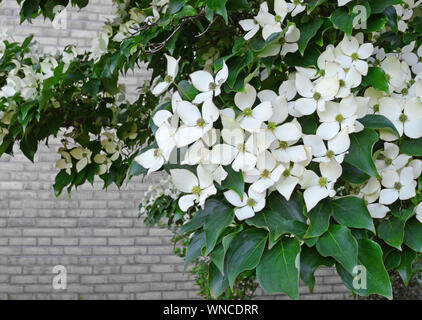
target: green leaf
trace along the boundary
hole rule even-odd
[[[300,38],[298,42],[299,50],[302,55],[303,55],[308,44],[311,39],[315,36],[322,25],[324,20],[320,19],[314,19],[310,21],[310,22],[303,25],[298,26],[298,27],[300,31]]]
[[[303,213],[304,211],[304,205],[303,201],[298,194],[299,193],[294,192],[291,197],[288,201],[281,195],[277,192],[273,192],[268,198],[268,203],[271,210],[280,214],[284,218],[288,220],[295,220],[301,222],[306,223],[306,218]]]
[[[23,15],[24,19],[28,20],[30,22],[33,15],[37,13],[39,9],[39,5],[37,0],[25,0],[25,1],[22,6],[21,13]]]
[[[384,130],[396,135],[400,139],[400,135],[393,123],[387,118],[385,116],[379,115],[371,114],[357,120],[366,128]]]
[[[184,0],[170,0],[168,4],[168,7],[166,11],[166,14],[172,15],[180,11],[183,7],[186,1]]]
[[[317,66],[317,60],[321,53],[315,46],[308,46],[303,56],[302,55],[302,54],[298,52],[294,53],[289,53],[285,56],[283,60],[288,66],[309,67],[313,67]]]
[[[333,224],[325,234],[321,237],[317,243],[317,249],[320,254],[325,257],[331,256],[342,265],[348,272],[352,273],[354,268],[357,264],[358,250],[358,245],[356,239],[352,235],[351,231],[347,227]]]
[[[237,172],[233,170],[231,166],[227,166],[223,168],[228,174],[225,180],[222,181],[221,185],[221,189],[225,190],[228,189],[235,191],[241,198],[243,198],[244,190],[244,180],[242,172]]]
[[[63,188],[70,184],[73,178],[73,176],[72,175],[68,175],[65,170],[62,170],[56,175],[55,180],[54,189],[56,197],[58,197],[61,193]]]
[[[319,202],[317,206],[312,209],[307,215],[310,221],[309,227],[304,237],[307,238],[312,238],[317,237],[321,235],[327,231],[329,227],[329,222],[331,217],[333,213],[333,208],[331,204],[331,200],[326,199],[320,202]]]
[[[311,292],[313,292],[315,281],[314,273],[316,269],[317,269],[321,266],[325,266],[330,267],[335,263],[331,258],[322,257],[314,248],[309,248],[306,246],[302,246],[300,256],[300,276],[303,281],[307,286]]]
[[[310,0],[308,1],[307,2],[307,12],[310,13],[314,10],[319,6],[324,3],[328,1],[326,0]]]
[[[401,255],[401,260],[400,265],[396,268],[399,273],[406,287],[409,283],[413,274],[412,269],[412,265],[417,256],[417,253],[409,248],[408,247],[404,247],[402,252]]]
[[[418,138],[420,139],[408,140],[402,140],[402,142],[400,146],[400,152],[411,156],[415,156],[419,157],[422,156],[422,138]]]
[[[179,82],[178,87],[180,93],[183,99],[187,100],[192,101],[199,92],[191,83],[186,80],[183,80]]]
[[[350,37],[352,33],[353,29],[353,22],[354,16],[349,15],[349,11],[347,7],[341,7],[339,8],[338,8],[331,14],[330,19],[335,26],[346,33],[347,36]]]
[[[368,70],[368,74],[364,77],[363,77],[361,85],[364,87],[368,87],[372,86],[373,87],[377,90],[379,91],[383,91],[387,93],[389,93],[389,87],[386,75],[384,71],[381,68],[377,67],[370,67]]]
[[[242,271],[254,269],[258,264],[264,251],[268,233],[261,229],[251,228],[253,229],[248,229],[238,234],[232,241],[226,255],[226,268],[230,286],[233,290],[234,283],[236,278]]]
[[[29,134],[24,136],[20,143],[20,148],[21,150],[28,159],[32,162],[34,161],[34,157],[38,147],[38,142],[33,134]]]
[[[401,246],[403,242],[404,236],[404,222],[400,219],[396,217],[392,216],[388,220],[384,219],[377,226],[377,233],[378,237],[382,239],[389,245],[400,250],[401,250]]]
[[[228,287],[229,283],[227,277],[223,275],[214,263],[210,263],[209,268],[209,287],[211,295],[215,298],[216,298],[223,294]]]
[[[207,217],[204,224],[204,228],[206,240],[206,248],[205,255],[207,255],[214,249],[216,242],[218,238],[224,230],[227,227],[233,222],[234,218],[233,208],[227,205],[223,204],[217,208],[212,214]]]
[[[415,218],[413,218],[406,222],[405,228],[404,243],[409,247],[415,251],[421,253],[422,251],[422,223],[421,223]]]
[[[367,296],[371,294],[377,294],[392,299],[392,288],[389,276],[383,262],[383,253],[381,247],[374,241],[367,239],[358,240],[359,252],[358,256],[359,264],[365,268],[361,271],[357,270],[354,272],[348,273],[344,268],[337,264],[337,270],[345,285],[352,291],[362,296]],[[358,283],[362,288],[355,288]],[[356,281],[354,281],[354,276],[356,277]],[[365,281],[365,276],[366,274],[366,284]]]
[[[372,218],[363,199],[353,196],[348,196],[341,198],[337,199],[332,202],[333,212],[333,216],[336,221],[340,224],[353,228],[366,229],[375,233],[375,229]]]
[[[396,10],[393,6],[390,6],[385,9],[384,14],[386,18],[388,25],[391,27],[392,31],[396,33],[397,34],[399,30],[398,27],[398,16]]]
[[[253,54],[250,50],[243,56],[238,56],[234,58],[229,60],[227,64],[230,71],[226,82],[229,87],[233,89],[234,86],[238,77],[239,73],[253,61]]]
[[[392,5],[400,4],[404,2],[401,0],[371,0],[369,2],[373,13],[383,13],[386,8]]]
[[[346,162],[342,162],[343,172],[341,178],[351,183],[356,184],[362,184],[369,180],[370,176],[354,166]]]
[[[187,266],[199,256],[201,255],[201,251],[202,249],[205,245],[205,232],[202,230],[198,230],[193,236],[187,248],[184,268],[186,269]]]
[[[219,207],[223,206],[227,206],[225,204],[219,201],[214,199],[210,199],[205,202],[204,209],[201,209],[196,212],[193,216],[191,220],[186,223],[180,228],[179,235],[184,235],[188,233],[192,232],[198,229],[203,226],[205,222],[207,217],[212,214],[216,211],[217,211]]]
[[[346,162],[358,168],[362,171],[371,176],[375,177],[379,177],[376,167],[372,158],[372,152],[374,144],[378,141],[379,137],[375,131],[371,129],[364,129],[363,131],[356,133],[350,135],[351,144],[349,149],[349,153],[345,156],[345,162]]]
[[[99,80],[90,80],[89,82],[85,83],[82,87],[82,91],[83,93],[91,95],[92,97],[96,97],[97,93],[98,94],[101,83],[101,81]]]
[[[258,281],[261,287],[268,293],[273,293],[284,292],[292,299],[299,299],[299,256],[301,248],[299,241],[295,238],[283,238],[270,250],[266,249],[258,266],[256,272]]]
[[[226,4],[227,0],[207,0],[206,3],[207,3],[207,7],[211,9],[217,14],[222,16],[226,24],[228,23],[228,19],[227,15]]]
[[[383,260],[384,258],[384,264],[387,270],[387,271],[395,269],[399,267],[401,263],[401,252],[397,250],[394,249],[384,254]],[[390,249],[392,248],[387,248]]]

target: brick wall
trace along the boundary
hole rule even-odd
[[[137,216],[137,205],[148,185],[158,176],[134,180],[121,190],[110,188],[106,191],[101,190],[102,184],[98,182],[80,187],[70,199],[65,195],[55,199],[52,187],[56,173],[55,162],[58,158],[57,152],[58,144],[53,141],[48,148],[41,144],[34,163],[29,162],[17,149],[14,157],[5,156],[0,159],[0,299],[178,299],[197,298],[197,289],[190,274],[183,271],[183,262],[172,254],[171,235],[169,231],[157,228],[146,228]],[[90,48],[91,38],[97,34],[105,20],[111,17],[112,9],[111,0],[90,0],[89,6],[83,10],[67,9],[67,29],[55,30],[50,23],[37,18],[32,25],[25,23],[17,27],[14,37],[18,42],[32,32],[46,53],[70,44],[77,44],[83,48]],[[348,297],[349,293],[331,268],[317,271],[317,284],[313,294],[309,294],[307,289],[301,285],[302,299],[339,299]],[[0,27],[18,22],[18,7],[15,1],[5,0],[0,5]],[[68,289],[63,291],[54,290],[52,286],[53,275],[52,270],[55,265],[65,265],[68,275]],[[146,76],[146,69],[136,71],[122,80],[133,93]],[[285,299],[285,295],[265,296],[259,291],[259,298],[270,298]]]

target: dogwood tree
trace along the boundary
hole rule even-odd
[[[168,177],[151,189],[139,207],[152,225],[165,217],[170,227],[177,227],[178,237],[188,239],[186,264],[204,256],[209,264],[209,283],[212,296],[218,297],[234,285],[240,274],[254,274],[266,293],[283,292],[296,300],[299,296],[299,278],[312,290],[315,284],[314,271],[321,266],[334,266],[346,286],[358,295],[378,294],[392,299],[392,289],[387,271],[397,270],[407,285],[411,276],[413,262],[422,249],[422,83],[421,54],[422,50],[420,0],[285,0],[263,1],[231,0],[157,0],[149,1],[115,0],[116,19],[106,24],[87,53],[70,46],[55,55],[38,55],[34,39],[30,36],[22,43],[13,42],[7,30],[2,30],[0,48],[0,154],[11,153],[16,144],[33,161],[39,143],[59,134],[62,139],[54,189],[57,196],[99,176],[106,187],[113,183],[120,186],[131,177],[161,171]],[[22,22],[42,15],[50,20],[66,5],[84,7],[89,1],[58,1],[20,0]],[[151,79],[138,90],[136,102],[128,102],[119,78],[143,62],[151,71]]]

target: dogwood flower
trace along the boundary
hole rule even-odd
[[[306,207],[308,212],[314,208],[320,201],[328,197],[332,197],[337,193],[334,189],[334,185],[337,179],[341,176],[342,172],[341,165],[334,160],[329,161],[331,162],[320,163],[320,167],[321,177],[319,177],[314,171],[310,170],[306,170],[303,174],[302,180],[300,182],[302,189],[306,189],[303,194]]]
[[[357,110],[358,106],[354,98],[352,96],[342,99],[340,103],[333,102],[331,101],[327,102],[325,111],[318,111],[319,118],[321,123],[317,130],[316,134],[325,140],[329,140],[335,137],[338,133],[341,130],[349,134],[363,130],[363,125],[357,121]]]
[[[404,104],[402,100],[393,98],[383,98],[380,102],[379,113],[389,119],[395,126],[401,137],[404,134],[410,138],[415,139],[422,137],[422,102],[417,98],[408,99]],[[391,141],[398,138],[384,133],[381,137],[387,141]]]
[[[220,114],[219,111],[212,101],[212,98],[208,98],[203,102],[202,109],[202,114],[198,107],[187,101],[182,101],[177,104],[177,113],[184,124],[179,127],[175,135],[175,140],[178,147],[182,147],[191,144],[199,139],[212,128],[214,122],[218,119]]]
[[[197,168],[197,176],[190,171],[185,169],[170,169],[171,181],[176,188],[182,192],[187,193],[179,199],[178,203],[181,210],[185,211],[195,204],[195,203],[202,207],[209,196],[216,194],[217,191],[213,182],[213,176],[211,172],[200,165]]]
[[[409,167],[405,167],[398,172],[393,170],[383,171],[381,174],[382,179],[381,182],[382,186],[386,189],[381,190],[379,204],[389,205],[393,203],[398,199],[403,200],[407,200],[417,195],[415,190],[417,183],[414,178],[413,168]]]
[[[56,168],[60,170],[65,170],[68,175],[71,175],[71,169],[73,166],[72,162],[71,155],[62,148],[59,149],[59,154],[60,154],[62,158],[56,161]],[[1,138],[0,140],[0,145],[1,143]],[[1,127],[0,129],[1,131]]]
[[[338,6],[343,6],[348,3],[352,1],[353,0],[338,0]]]
[[[176,61],[176,59],[166,54],[164,54],[167,60],[167,74],[163,81],[158,83],[152,90],[152,93],[156,96],[160,95],[161,94],[168,89],[168,88],[174,81],[177,75],[178,71],[178,63],[180,59],[180,57]]]
[[[83,170],[87,165],[91,163],[91,157],[92,153],[89,149],[80,147],[78,147],[70,151],[71,156],[77,160],[76,166],[77,172],[79,172]]]
[[[210,159],[213,164],[224,165],[232,164],[233,170],[237,171],[241,170],[245,172],[254,168],[256,163],[255,147],[253,140],[253,136],[249,137],[245,143],[245,134],[243,130],[239,128],[235,129],[224,129],[220,132],[225,143],[216,145],[211,149]]]
[[[294,105],[294,109],[303,115],[309,115],[315,112],[315,110],[324,111],[325,109],[326,102],[334,99],[339,90],[340,86],[339,80],[336,76],[334,77],[323,78],[317,79],[313,84],[308,77],[307,77],[300,72],[296,73],[295,84],[297,91],[303,98],[299,98]]]
[[[234,98],[235,105],[241,110],[242,110],[242,114],[238,118],[241,128],[249,132],[254,132],[258,131],[261,127],[262,123],[270,119],[273,113],[272,106],[271,102],[265,101],[253,108],[251,107],[254,105],[257,95],[256,89],[249,84],[245,84],[245,92],[237,92]]]
[[[158,170],[162,167],[165,161],[162,150],[158,148],[151,148],[135,157],[134,160],[135,161],[140,164],[143,168],[148,169],[147,175]]]
[[[375,160],[375,164],[377,169],[380,173],[383,171],[393,170],[398,171],[404,167],[408,164],[411,157],[405,154],[400,154],[399,148],[396,144],[385,142],[384,145],[384,149],[380,153],[377,160]]]
[[[99,164],[99,166],[97,174],[100,176],[108,172],[112,164],[112,160],[105,155],[103,154],[96,154],[93,159],[95,163]]]
[[[236,218],[241,221],[255,216],[255,213],[261,211],[265,206],[266,201],[265,198],[265,193],[258,193],[249,188],[248,193],[244,193],[242,199],[234,190],[229,190],[224,192],[224,196],[229,203],[236,207],[234,211]]]
[[[370,203],[372,204],[368,204],[367,208],[372,218],[382,219],[383,217],[384,219],[387,214],[387,213],[391,211],[388,207],[382,204],[378,203]]]
[[[268,6],[267,2],[263,2],[260,7],[260,10],[255,18],[262,27],[262,36],[264,40],[267,40],[272,33],[277,33],[282,32],[281,24],[284,20],[288,13],[288,8],[287,3],[283,0],[274,0],[274,11],[276,15],[269,13]]]
[[[290,25],[287,30],[284,37],[283,44],[281,50],[280,55],[284,56],[288,53],[292,53],[296,52],[299,49],[297,41],[298,42],[300,38],[300,30],[294,25]]]
[[[298,14],[306,10],[306,6],[302,4],[304,0],[289,0],[291,1],[287,3],[288,9],[288,11],[292,17],[294,17]]]
[[[218,96],[221,92],[220,86],[227,80],[228,76],[228,68],[224,60],[223,62],[223,66],[221,70],[216,73],[215,78],[207,71],[197,71],[191,74],[190,75],[191,80],[194,87],[201,92],[194,98],[193,103],[196,104],[201,103],[208,99],[214,96]]]
[[[275,185],[275,189],[288,201],[295,188],[300,182],[305,171],[305,167],[299,164],[295,163],[285,168]]]
[[[336,136],[328,141],[326,146],[323,140],[320,136],[316,135],[306,135],[302,138],[305,145],[311,148],[314,157],[313,161],[318,162],[328,162],[334,159],[339,163],[342,163],[347,152],[350,146],[350,139],[347,133],[340,131]]]
[[[400,5],[393,5],[396,10],[398,22],[398,27],[399,31],[404,32],[406,31],[408,26],[407,25],[406,21],[410,19],[412,17],[413,13],[413,9],[414,9],[422,3],[422,1],[407,0],[403,0],[404,3]]]
[[[244,19],[239,21],[239,23],[243,30],[247,32],[244,37],[245,40],[249,40],[250,39],[259,31],[260,27],[260,25],[256,19],[257,18],[252,18],[254,19]]]
[[[381,190],[381,184],[377,178],[373,177],[371,177],[365,185],[360,191],[359,196],[368,202],[368,204],[375,202],[379,197]]]
[[[397,56],[392,55],[387,57],[382,61],[380,65],[384,72],[386,73],[389,84],[389,92],[400,92],[406,87],[407,89],[407,83],[411,77],[408,65],[406,61],[400,61]]]

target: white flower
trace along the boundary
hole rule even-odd
[[[284,56],[288,53],[292,53],[296,52],[299,48],[297,42],[299,41],[300,37],[300,30],[294,25],[290,25],[284,37],[285,42],[284,43],[281,49],[280,55]]]
[[[422,137],[422,102],[417,98],[408,99],[405,103],[401,100],[393,98],[382,98],[380,101],[379,113],[389,119],[395,126],[401,137],[404,134],[410,138],[415,139]],[[398,137],[385,134],[380,137],[388,142],[396,139]]]
[[[236,207],[234,210],[234,212],[238,220],[243,220],[254,217],[255,213],[261,211],[265,206],[265,193],[258,193],[249,188],[248,193],[244,193],[242,199],[240,197],[235,191],[231,190],[224,192],[225,197],[229,203]]]
[[[348,3],[352,1],[353,0],[338,0],[338,6],[343,6]]]
[[[418,74],[422,72],[422,44],[418,49],[416,53],[416,54],[412,52],[407,52],[401,54],[403,54],[403,58],[408,64],[411,68],[414,74]],[[414,47],[415,42],[414,41],[408,46],[413,45]],[[411,51],[414,49],[412,47]]]
[[[184,169],[174,169],[170,170],[171,180],[174,186],[179,190],[187,194],[180,198],[178,202],[179,206],[182,211],[186,211],[192,206],[196,203],[201,206],[203,206],[207,198],[212,195],[216,194],[217,191],[214,185],[213,180],[213,176],[211,172],[203,167],[200,164],[197,168],[197,172],[198,178],[191,171]]]
[[[179,148],[190,144],[198,140],[207,132],[212,129],[213,123],[218,119],[220,114],[219,111],[212,101],[212,98],[208,98],[202,105],[202,114],[198,107],[187,101],[182,101],[177,104],[177,113],[184,124],[176,131],[175,138],[176,143]]]
[[[257,156],[257,160],[256,167],[244,173],[244,179],[246,183],[252,183],[250,188],[256,192],[260,193],[264,192],[278,181],[281,175],[285,169],[281,164],[277,164],[276,160],[269,151],[267,151]]]
[[[420,222],[422,223],[422,203],[421,203],[417,206],[416,211],[416,217],[419,221]]]
[[[366,200],[369,204],[375,202],[379,197],[381,189],[381,185],[378,179],[374,177],[371,177],[365,185],[360,191],[359,196]]]
[[[241,27],[242,27],[244,31],[248,31],[244,37],[245,40],[249,40],[250,39],[259,31],[260,27],[259,23],[257,22],[255,18],[253,19],[248,19],[240,20],[239,23]]]
[[[112,164],[112,160],[105,155],[103,154],[96,154],[93,159],[95,163],[99,164],[99,166],[97,174],[100,176],[108,172]]]
[[[235,105],[241,110],[242,110],[242,114],[238,118],[241,127],[249,132],[255,132],[259,130],[263,122],[269,120],[273,114],[272,105],[270,101],[265,101],[253,108],[257,95],[255,88],[249,84],[245,84],[245,92],[237,92],[234,98]]]
[[[386,59],[382,61],[380,66],[387,75],[387,79],[389,83],[389,92],[402,92],[403,88],[407,88],[407,83],[411,77],[411,73],[408,65],[406,61],[400,61],[397,57],[392,55],[387,57]]]
[[[77,160],[78,160],[77,164],[76,165],[77,172],[79,172],[85,168],[90,162],[91,164],[91,158],[92,152],[88,149],[80,147],[79,147],[70,151],[71,156]]]
[[[295,188],[301,180],[305,170],[304,166],[299,164],[295,163],[284,170],[275,186],[275,188],[280,194],[284,196],[286,200],[289,200]]]
[[[413,9],[414,9],[422,3],[422,1],[407,0],[403,0],[404,4],[398,5],[393,5],[396,10],[398,22],[398,28],[401,32],[405,32],[407,29],[407,24],[405,21],[409,20],[412,17],[413,13]]]
[[[311,148],[314,157],[313,161],[318,162],[328,162],[334,159],[339,163],[342,163],[347,152],[350,146],[350,139],[348,135],[344,131],[340,131],[336,136],[328,141],[326,146],[322,138],[316,135],[306,135],[302,138],[305,145]]]
[[[254,145],[253,136],[249,137],[245,144],[245,134],[243,130],[239,128],[231,130],[224,129],[220,132],[225,143],[216,145],[212,148],[210,156],[211,162],[214,164],[223,165],[228,165],[232,163],[233,170],[237,171],[241,170],[245,172],[250,170],[255,167],[256,161],[256,156],[254,155],[256,146]]]
[[[306,170],[303,175],[302,179],[300,182],[302,189],[306,189],[303,194],[306,207],[308,212],[314,208],[319,202],[325,198],[329,197],[333,197],[335,194],[334,185],[337,179],[341,176],[342,172],[342,168],[340,164],[333,160],[326,163],[320,163],[321,178],[315,172],[310,170]]]
[[[406,166],[411,158],[410,156],[404,154],[400,154],[398,146],[392,143],[384,142],[384,150],[380,152],[379,159],[375,160],[376,167],[379,173],[380,172],[388,170],[393,170],[397,171],[401,169]]]
[[[317,79],[313,84],[310,79],[299,72],[296,74],[295,81],[296,91],[304,98],[299,98],[294,105],[294,109],[303,115],[309,115],[315,112],[315,110],[324,111],[326,102],[333,100],[339,91],[340,85],[338,77],[325,77]]]
[[[386,189],[381,190],[379,204],[389,205],[393,203],[398,199],[402,200],[406,200],[410,199],[416,195],[415,189],[418,183],[414,179],[414,175],[413,168],[409,167],[405,167],[399,172],[392,170],[384,171],[381,173],[382,181],[381,179],[382,186],[386,188]]]
[[[180,59],[180,57],[176,61],[176,59],[166,54],[164,54],[167,60],[167,74],[163,81],[158,83],[152,90],[152,93],[156,96],[160,95],[161,94],[172,84],[176,77],[178,72],[178,63]]]
[[[357,120],[357,110],[358,106],[353,96],[342,99],[340,103],[332,102],[327,102],[325,111],[318,111],[319,116],[321,124],[318,128],[316,134],[325,140],[329,140],[335,137],[340,130],[344,131],[349,134],[363,130],[363,126]]]
[[[288,12],[288,8],[287,3],[283,0],[274,0],[274,10],[277,15],[270,14],[268,9],[268,5],[265,1],[261,5],[258,14],[255,18],[262,27],[263,28],[262,33],[263,40],[267,40],[272,33],[277,33],[282,32],[281,24],[284,20]]]
[[[158,148],[152,148],[148,150],[135,157],[134,160],[135,161],[140,164],[143,168],[148,169],[148,174],[149,174],[156,171],[161,168],[165,161],[164,157],[163,156],[163,152]]]
[[[71,157],[69,153],[67,152],[62,148],[61,149],[60,147],[59,152],[62,157],[61,159],[57,160],[56,164],[56,168],[60,170],[62,170],[64,169],[69,176],[71,173],[71,169],[73,166]],[[3,139],[0,139],[0,145],[2,141],[1,140]],[[2,129],[3,128],[0,128],[0,133]],[[0,136],[1,138],[1,134]]]
[[[190,75],[191,80],[194,87],[201,92],[197,95],[193,101],[195,104],[203,102],[214,95],[214,96],[218,96],[221,92],[220,86],[227,80],[228,76],[228,69],[224,60],[223,62],[223,66],[221,70],[216,73],[215,78],[207,71],[196,71]]]
[[[382,204],[378,203],[370,203],[372,204],[368,204],[367,208],[370,213],[371,217],[374,218],[380,219],[385,218],[386,214],[391,211],[388,207]]]
[[[365,60],[371,56],[374,49],[372,43],[367,43],[360,45],[357,39],[353,37],[349,40],[346,35],[345,35],[339,46],[341,50],[344,54],[336,57],[336,62],[338,62],[344,69],[348,69],[345,80],[347,87],[355,88],[355,87],[359,86],[362,80],[362,76],[366,76],[368,72],[368,64]]]
[[[293,17],[302,12],[306,9],[306,6],[302,4],[304,0],[291,0],[289,1],[291,2],[287,3],[288,9],[292,17]]]

